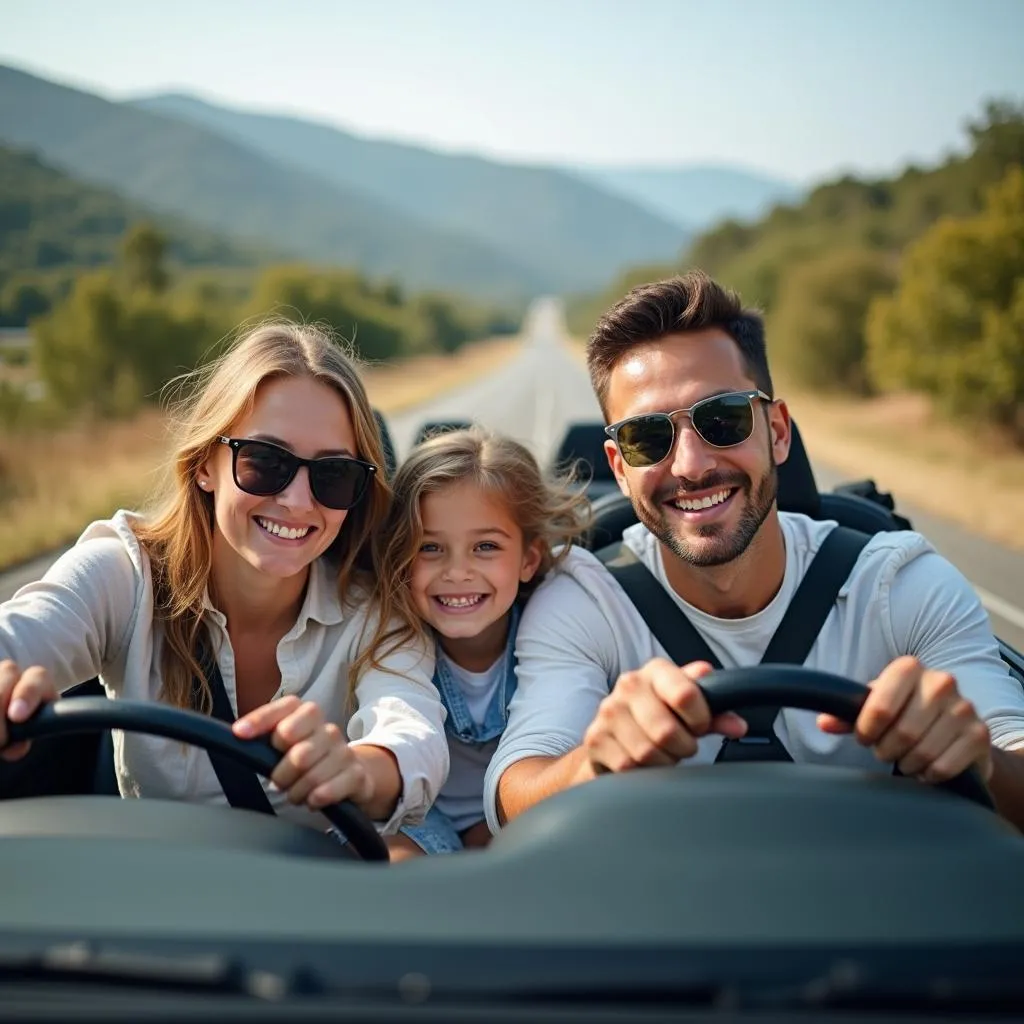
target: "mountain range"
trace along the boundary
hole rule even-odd
[[[706,229],[725,219],[757,220],[777,204],[798,202],[802,195],[802,189],[795,184],[757,172],[731,166],[692,166],[688,167],[585,167],[573,169],[581,177],[633,201],[687,230]]]
[[[410,288],[461,291],[489,299],[519,299],[542,293],[577,291],[601,286],[625,265],[676,260],[697,231],[730,214],[793,195],[790,184],[736,170],[658,169],[628,171],[521,165],[366,138],[310,120],[230,109],[189,96],[162,94],[119,103],[6,66],[0,66],[0,144],[32,151],[75,178],[113,190],[159,214],[182,217],[228,238],[310,262],[356,266],[369,275],[395,278]]]

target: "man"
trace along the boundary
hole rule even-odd
[[[600,319],[587,347],[588,368],[608,426],[607,458],[639,521],[623,533],[623,544],[646,567],[724,667],[757,665],[819,548],[836,524],[777,511],[777,466],[787,459],[791,434],[788,407],[773,395],[761,318],[700,271],[635,289]],[[984,610],[965,578],[916,532],[878,533],[862,548],[803,664],[872,686],[853,729],[831,716],[784,708],[769,727],[793,761],[893,770],[934,784],[976,767],[1004,818],[1024,828],[1024,692],[1001,661]],[[746,732],[747,723],[733,712],[713,718],[697,682],[712,666],[704,660],[676,666],[606,565],[589,552],[578,550],[534,593],[523,614],[517,644],[519,682],[507,727],[487,773],[485,801],[491,831],[545,797],[604,772],[680,763],[708,764]]]

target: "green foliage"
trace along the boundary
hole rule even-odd
[[[212,233],[179,220],[171,224],[148,217],[143,208],[104,189],[81,183],[39,160],[35,155],[0,146],[0,326],[24,326],[68,293],[73,276],[80,270],[112,265],[120,257],[127,267],[144,273],[145,260],[167,266],[254,266],[258,256],[219,238]],[[122,240],[128,231],[127,250],[121,251]],[[152,279],[147,286],[159,288],[160,282]]]
[[[223,311],[206,311],[185,304],[173,303],[149,291],[125,291],[109,271],[97,271],[79,278],[67,300],[33,326],[35,361],[51,402],[67,414],[88,410],[107,416],[127,416],[137,411],[143,402],[154,398],[170,378],[195,366],[205,352],[227,329]]]
[[[768,325],[769,351],[772,361],[784,366],[798,383],[823,390],[849,391],[866,394],[870,389],[866,366],[865,317],[871,301],[877,296],[892,291],[896,277],[894,262],[883,254],[867,248],[853,248],[827,253],[819,259],[796,265],[785,277],[775,310]]]
[[[252,316],[261,317],[277,314],[304,321],[323,321],[354,344],[363,357],[369,360],[385,360],[400,354],[410,324],[404,309],[390,304],[363,279],[353,271],[316,271],[300,265],[270,268],[262,274],[256,286],[249,312]]]
[[[163,292],[167,288],[169,277],[165,264],[167,248],[167,239],[154,225],[146,223],[140,223],[133,226],[122,239],[120,247],[120,258],[127,285],[131,289],[140,289],[155,293]]]
[[[877,300],[870,309],[867,327],[870,373],[880,388],[910,388],[930,394],[954,414],[968,417],[975,423],[985,420],[1008,430],[1024,444],[1024,167],[1010,169],[1003,181],[988,191],[982,212],[973,217],[943,219],[908,249],[904,259],[899,288],[891,298]]]
[[[913,387],[934,396],[948,411],[981,413],[1019,438],[1024,434],[1021,325],[1024,320],[1019,202],[1020,178],[1024,164],[1024,104],[993,100],[966,128],[970,150],[930,170],[911,166],[894,179],[860,180],[849,175],[817,187],[800,203],[777,206],[757,223],[724,222],[698,238],[678,263],[629,270],[600,296],[578,296],[567,304],[571,327],[578,334],[588,333],[599,315],[635,284],[666,277],[696,265],[767,313],[771,356],[782,372],[811,386],[866,393],[876,388]],[[896,297],[885,300],[898,284]]]
[[[12,432],[24,424],[28,417],[29,400],[21,389],[4,380],[0,380],[0,427],[6,432]],[[5,492],[9,494],[13,492],[14,481],[6,478],[2,461],[0,459],[0,504],[4,500]]]
[[[163,261],[163,237],[157,230],[144,226],[129,231],[122,244],[122,261],[116,268],[91,271],[76,278],[66,298],[32,323],[34,363],[46,388],[48,407],[39,414],[69,416],[85,411],[109,417],[131,416],[144,403],[155,399],[166,381],[200,363],[235,324],[278,315],[302,321],[322,321],[353,342],[363,358],[374,363],[424,352],[452,352],[470,340],[515,327],[518,321],[510,312],[472,306],[440,294],[407,295],[393,282],[375,283],[355,272],[290,265],[266,268],[255,282],[227,274],[189,275],[184,281],[173,281]]]
[[[246,310],[247,318],[278,314],[301,320],[325,322],[352,342],[364,360],[379,361],[426,352],[454,352],[469,340],[508,329],[512,319],[506,313],[477,309],[446,295],[431,293],[407,296],[393,282],[375,283],[350,270],[323,270],[297,265],[268,268],[260,277]]]
[[[469,333],[455,306],[447,297],[428,293],[417,298],[414,309],[422,321],[425,334],[432,346],[445,353],[456,352],[468,339]]]

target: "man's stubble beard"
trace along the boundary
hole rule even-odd
[[[716,523],[698,529],[698,536],[708,539],[718,538],[718,543],[697,546],[689,545],[673,531],[668,513],[653,511],[661,508],[662,504],[681,494],[678,488],[669,493],[652,498],[652,507],[633,501],[637,517],[657,539],[681,561],[693,567],[708,568],[728,564],[742,555],[752,542],[771,510],[777,498],[778,486],[778,468],[771,458],[768,469],[755,488],[747,475],[714,476],[691,490],[702,490],[717,486],[737,487],[747,501],[740,520],[730,534],[723,535],[724,526]]]

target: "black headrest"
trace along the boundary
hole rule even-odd
[[[377,408],[373,410],[381,437],[384,454],[386,475],[389,479],[394,475],[397,465],[397,459],[392,438],[384,416]]]
[[[428,421],[421,425],[413,442],[414,447],[428,438],[438,434],[458,430],[470,429],[473,425],[472,421],[462,420],[438,420],[434,421]]]
[[[795,421],[791,421],[791,441],[788,459],[778,467],[778,508],[784,511],[804,514],[817,519],[820,509],[820,496],[810,463]]]
[[[605,546],[620,541],[623,531],[638,521],[630,499],[617,490],[602,495],[593,500],[591,505],[592,515],[591,527],[585,541],[585,546],[592,551],[598,551]]]
[[[602,422],[572,422],[568,427],[555,454],[553,462],[556,468],[565,467],[578,460],[585,463],[584,472],[588,473],[593,481],[605,481],[614,483],[614,475],[608,462],[603,446],[606,436]]]

